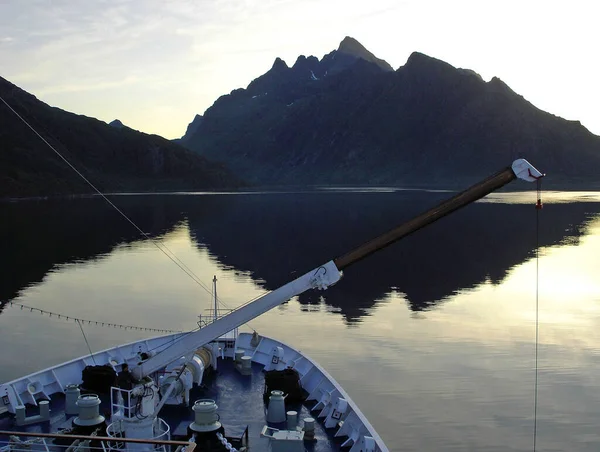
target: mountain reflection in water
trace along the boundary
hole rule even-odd
[[[172,230],[184,221],[197,248],[206,250],[222,267],[246,273],[262,288],[272,290],[316,266],[340,255],[362,242],[395,226],[448,197],[447,193],[402,191],[398,192],[331,192],[188,196],[117,196],[116,202],[146,233],[156,238]],[[380,299],[395,290],[403,293],[412,310],[418,311],[431,308],[453,294],[488,280],[495,284],[500,283],[511,268],[532,257],[536,241],[534,195],[528,192],[531,204],[499,204],[496,195],[487,203],[477,203],[449,216],[346,270],[344,279],[326,292],[309,291],[298,298],[301,304],[325,303],[342,313],[348,322],[356,322]],[[13,203],[0,206],[4,220],[0,226],[0,245],[4,251],[0,257],[8,275],[0,286],[0,299],[9,300],[25,288],[41,281],[48,272],[63,264],[100,259],[120,245],[142,240],[138,232],[99,198]],[[540,246],[546,247],[565,242],[576,243],[596,209],[597,203],[550,203],[543,211],[539,238]],[[513,193],[504,196],[514,199]]]

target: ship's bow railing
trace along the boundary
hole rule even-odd
[[[0,452],[30,452],[34,451],[47,452],[106,452],[126,450],[132,445],[137,445],[136,450],[145,451],[184,452],[193,452],[196,444],[192,442],[151,439],[120,438],[97,436],[71,435],[55,433],[40,433],[22,432],[0,431]]]

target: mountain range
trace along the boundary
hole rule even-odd
[[[523,156],[550,174],[548,182],[556,186],[571,187],[591,187],[597,184],[600,167],[600,137],[593,135],[577,121],[569,121],[539,110],[497,77],[487,82],[474,71],[456,68],[442,61],[417,52],[411,55],[405,65],[395,70],[386,62],[376,57],[353,38],[346,37],[337,49],[321,58],[300,56],[291,67],[278,57],[270,70],[250,83],[246,89],[237,89],[221,97],[202,115],[196,116],[179,142],[202,156],[223,162],[238,176],[258,185],[292,185],[329,184],[454,186],[477,180]]]
[[[353,38],[345,37],[338,48],[322,58],[299,56],[291,67],[277,57],[270,70],[243,88],[220,97],[201,115],[196,115],[182,139],[171,141],[131,129],[118,120],[107,123],[49,106],[0,76],[0,96],[70,162],[103,191],[162,191],[234,188],[247,184],[262,186],[349,185],[384,185],[461,187],[503,167],[516,158],[524,157],[549,174],[545,185],[557,188],[600,188],[600,140],[577,121],[568,121],[538,109],[496,77],[486,82],[475,71],[458,68],[415,51],[398,70],[377,57]],[[0,197],[87,193],[92,189],[5,105],[0,103]]]
[[[210,189],[239,186],[241,182],[222,164],[213,162],[177,144],[156,135],[149,135],[130,129],[117,120],[109,125],[96,119],[78,115],[49,106],[6,80],[0,77],[0,96],[63,156],[102,191],[122,191],[187,190]],[[13,197],[89,193],[93,190],[46,144],[4,104],[0,102],[0,197]]]

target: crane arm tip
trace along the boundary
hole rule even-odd
[[[525,159],[518,159],[513,162],[511,167],[513,171],[517,178],[530,182],[533,182],[545,176],[545,175],[538,170]]]

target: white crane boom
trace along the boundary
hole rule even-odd
[[[332,260],[252,302],[237,309],[194,332],[184,336],[168,348],[143,362],[132,370],[133,375],[139,379],[152,373],[172,362],[244,324],[286,301],[312,288],[325,289],[340,280],[341,274]]]
[[[344,255],[317,268],[289,283],[249,303],[238,308],[208,325],[179,339],[170,347],[141,363],[131,371],[139,379],[156,371],[268,311],[293,297],[313,288],[325,289],[341,279],[341,270],[375,252],[500,188],[517,178],[531,182],[545,176],[524,159],[518,159],[513,162],[511,166],[459,193],[450,199],[395,228],[363,244]]]

